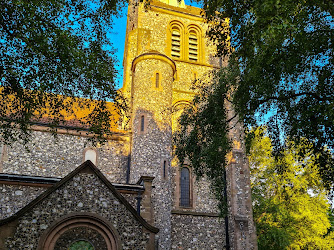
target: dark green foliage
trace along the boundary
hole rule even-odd
[[[211,180],[212,186],[219,201],[220,210],[222,215],[226,214],[226,204],[224,200],[225,172],[225,158],[230,149],[230,141],[227,135],[228,127],[227,115],[225,106],[228,96],[229,82],[228,75],[224,69],[220,73],[220,77],[216,74],[212,75],[213,80],[211,84],[198,82],[197,86],[199,93],[193,101],[193,106],[184,112],[180,120],[181,130],[175,133],[174,139],[177,146],[176,153],[181,164],[189,161],[197,177],[206,176]]]
[[[28,128],[31,121],[38,121],[44,116],[48,116],[48,122],[54,127],[63,122],[65,118],[74,114],[73,103],[79,107],[94,110],[93,113],[80,118],[81,123],[88,127],[90,132],[98,133],[100,137],[104,134],[110,134],[110,126],[112,118],[111,112],[106,107],[105,101],[114,101],[117,110],[123,107],[122,97],[116,92],[115,85],[116,72],[114,66],[113,50],[107,34],[111,27],[111,17],[117,15],[120,9],[126,1],[120,0],[48,0],[44,1],[34,0],[0,0],[0,77],[0,115],[1,119],[0,132],[7,143],[20,139],[27,143],[29,139],[29,132]],[[93,99],[98,101],[92,102],[87,99]]]
[[[232,53],[230,63],[240,68],[240,74],[236,81],[230,83],[233,88],[232,102],[234,108],[245,128],[255,127],[261,124],[266,124],[274,146],[274,154],[279,157],[285,146],[284,138],[288,138],[298,144],[302,138],[307,138],[312,146],[306,148],[304,152],[300,152],[302,158],[306,153],[320,154],[318,160],[320,172],[327,190],[331,188],[334,181],[334,162],[333,158],[334,138],[334,55],[333,47],[334,33],[334,1],[312,0],[299,1],[289,0],[233,0],[209,1],[203,0],[203,4],[206,16],[213,24],[207,35],[218,44],[218,54],[224,55]],[[229,18],[230,33],[226,32],[225,18]]]

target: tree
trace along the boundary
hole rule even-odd
[[[226,100],[228,99],[229,85],[231,75],[229,69],[223,69],[219,72],[214,72],[206,78],[213,79],[210,83],[199,81],[195,82],[198,93],[194,98],[190,107],[184,111],[180,118],[180,129],[174,133],[175,153],[181,165],[186,161],[190,161],[193,170],[197,177],[206,176],[211,181],[211,185],[218,200],[221,216],[226,216],[227,208],[224,193],[226,185],[225,167],[227,162],[226,157],[231,149],[230,139],[228,135],[231,119],[227,118]]]
[[[111,16],[117,16],[121,7],[125,4],[126,0],[49,0],[45,1],[33,0],[0,0],[1,9],[0,18],[0,117],[0,132],[4,142],[9,143],[19,139],[26,143],[29,139],[29,126],[35,122],[45,121],[53,128],[66,123],[68,119],[80,121],[80,127],[84,127],[91,133],[97,134],[100,139],[106,134],[110,134],[113,121],[117,112],[125,106],[122,98],[115,88],[115,80],[116,72],[111,43],[107,36],[107,32],[111,27]],[[106,101],[110,101],[114,104],[108,106]]]
[[[319,165],[319,172],[327,189],[332,189],[334,181],[334,161],[333,157],[334,141],[334,73],[333,69],[334,63],[333,43],[334,31],[334,1],[312,0],[295,1],[289,0],[254,0],[250,1],[238,0],[206,1],[198,1],[203,4],[206,18],[211,27],[207,34],[217,45],[218,56],[229,56],[229,72],[223,71],[220,82],[226,86],[217,87],[214,82],[214,88],[218,90],[225,89],[222,99],[229,103],[237,115],[236,119],[242,124],[246,130],[250,127],[255,127],[266,124],[268,128],[268,134],[272,140],[275,155],[279,157],[285,149],[285,137],[296,144],[305,143],[302,138],[307,138],[311,146],[299,152],[301,156],[310,153],[320,155],[316,159]],[[228,128],[226,116],[219,122],[212,123],[208,122],[205,126],[214,126],[216,130],[223,123],[223,128]],[[195,152],[198,148],[190,147],[183,154],[196,156]],[[221,105],[221,101],[217,100],[216,105],[220,106],[220,113],[222,117],[226,111]],[[197,161],[201,161],[205,165],[206,159],[198,157]],[[207,95],[203,100],[208,101],[211,97]],[[200,115],[192,120],[203,119]],[[180,149],[185,149],[180,143]],[[219,94],[212,92],[213,96]],[[251,140],[246,139],[246,143]]]
[[[331,230],[328,201],[326,197],[326,191],[321,180],[316,162],[316,156],[309,154],[302,159],[300,159],[298,151],[303,150],[303,147],[308,147],[308,143],[296,145],[292,142],[288,143],[289,148],[285,150],[282,157],[278,160],[272,156],[272,149],[271,140],[265,135],[266,131],[262,127],[254,131],[255,136],[253,140],[250,152],[251,174],[251,179],[253,202],[254,219],[257,227],[258,243],[259,249],[331,249],[334,244],[334,234]]]

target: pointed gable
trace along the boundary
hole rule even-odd
[[[146,222],[104,176],[90,161],[87,161],[39,196],[25,207],[12,216],[4,220],[0,221],[0,231],[5,230],[9,226],[15,224],[15,230],[3,239],[2,239],[4,246],[1,246],[1,237],[0,240],[0,247],[6,247],[10,249],[20,249],[22,246],[29,245],[36,250],[42,240],[45,243],[53,230],[66,230],[61,228],[62,223],[73,224],[72,230],[79,230],[82,235],[84,231],[88,236],[97,234],[101,228],[109,228],[110,233],[122,248],[127,248],[146,249],[147,245],[152,238],[150,235],[160,231]],[[76,227],[76,220],[84,221],[93,227],[85,227],[83,223],[80,227]],[[52,239],[60,244],[62,235],[61,237]],[[107,238],[102,232],[101,237]],[[67,235],[75,235],[73,232]],[[95,226],[93,221],[97,221]]]

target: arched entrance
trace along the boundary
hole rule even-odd
[[[119,238],[116,231],[110,223],[100,216],[89,213],[76,213],[61,218],[51,225],[44,233],[41,238],[37,250],[47,250],[68,249],[73,250],[80,249],[95,250],[97,249],[116,250],[120,249],[119,243]]]

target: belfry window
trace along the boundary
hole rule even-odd
[[[181,56],[181,33],[179,29],[175,27],[175,28],[172,29],[171,46],[171,56],[175,58],[180,58]]]
[[[185,207],[190,207],[190,173],[188,168],[187,167],[183,167],[181,170],[180,183],[180,206]]]
[[[189,60],[194,61],[198,61],[198,37],[196,32],[194,31],[190,31],[189,34]]]

